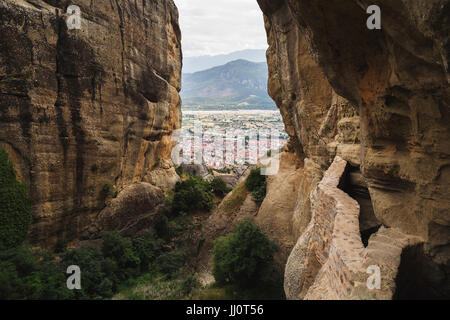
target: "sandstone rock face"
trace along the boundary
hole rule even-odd
[[[294,235],[292,229],[293,225],[292,222],[294,210],[296,204],[295,200],[297,196],[300,183],[303,176],[303,169],[299,160],[294,153],[284,152],[280,158],[280,166],[278,174],[266,177],[267,185],[265,198],[261,205],[255,218],[255,222],[260,226],[267,236],[275,241],[280,250],[276,253],[276,259],[283,267],[297,239]]]
[[[379,224],[405,234],[423,239],[423,245],[417,249],[434,271],[430,286],[436,286],[435,296],[450,296],[450,250],[450,134],[449,130],[450,110],[450,94],[448,64],[450,53],[448,36],[450,5],[449,0],[347,1],[333,0],[327,1],[257,0],[264,14],[269,46],[267,55],[269,66],[269,92],[279,107],[289,134],[300,158],[305,160],[304,182],[300,185],[297,203],[293,216],[293,231],[298,236],[305,235],[313,210],[313,195],[324,172],[337,154],[351,166],[350,176],[354,184],[347,192],[353,195],[359,192],[361,211],[373,212],[374,216],[359,225],[373,226],[374,217]],[[382,11],[382,30],[368,30],[366,8],[373,3],[379,5]],[[323,277],[316,274],[311,283],[323,281]],[[301,293],[290,298],[305,298]],[[304,250],[312,250],[312,241]],[[401,270],[403,262],[395,266]],[[296,263],[300,266],[302,260],[298,258]],[[309,297],[327,297],[323,294]],[[369,297],[361,292],[360,297]]]
[[[363,245],[358,221],[360,217],[360,207],[357,201],[341,190],[346,172],[347,162],[341,158],[337,156],[312,194],[313,200],[311,221],[293,249],[286,265],[285,276],[285,290],[288,299],[334,299],[392,299],[397,292],[397,280],[400,273],[405,271],[400,268],[401,261],[410,249],[423,244],[423,239],[418,237],[404,234],[395,228],[382,228],[375,235],[371,237],[367,246]],[[377,266],[380,271],[380,288],[367,288],[367,282],[368,276],[366,272],[370,266]],[[425,275],[413,274],[421,279]]]
[[[170,137],[173,130],[180,127],[181,52],[177,10],[172,0],[152,0],[77,1],[82,19],[80,30],[69,30],[66,23],[66,10],[71,1],[35,0],[0,0],[0,32],[2,36],[0,51],[0,145],[6,148],[22,179],[29,184],[34,207],[34,220],[30,236],[32,241],[54,243],[58,240],[70,240],[79,236],[83,237],[106,204],[102,189],[106,183],[112,183],[118,192],[137,182],[146,181],[167,189],[166,182],[171,179],[171,185],[177,181],[170,158],[173,144]],[[153,174],[157,170],[163,170],[168,178],[162,181]],[[154,198],[148,205],[154,205]]]
[[[114,199],[112,199],[105,209],[101,211],[95,220],[96,224],[90,227],[90,231],[94,234],[98,234],[103,230],[116,230],[125,236],[134,236],[138,232],[144,229],[149,225],[151,225],[159,212],[158,210],[164,199],[164,194],[161,189],[148,183],[139,182],[127,187]]]
[[[212,270],[212,259],[211,250],[213,247],[213,241],[219,237],[224,236],[233,231],[233,229],[240,221],[247,219],[254,219],[258,212],[259,206],[252,200],[252,194],[246,189],[244,180],[249,172],[247,172],[238,186],[223,199],[222,201],[203,224],[201,232],[201,236],[204,240],[204,242],[198,256],[196,267],[199,272],[208,273]]]

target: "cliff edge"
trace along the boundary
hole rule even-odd
[[[2,36],[0,51],[0,145],[7,150],[20,178],[29,185],[33,204],[33,224],[29,239],[33,242],[55,243],[95,235],[105,224],[120,228],[130,223],[129,212],[122,218],[119,211],[109,210],[106,218],[104,214],[99,215],[105,206],[105,185],[120,193],[117,202],[132,205],[137,202],[142,214],[155,207],[162,198],[162,192],[175,183],[177,176],[170,159],[172,147],[171,132],[181,126],[181,103],[178,92],[181,86],[181,34],[178,24],[178,12],[172,0],[138,1],[125,0],[97,1],[77,0],[81,13],[81,29],[69,29],[67,23],[69,1],[37,0],[0,0],[0,32]],[[134,194],[135,200],[120,192],[138,182],[143,182],[132,190],[141,190],[142,198]],[[108,219],[95,227],[100,219]]]
[[[450,0],[386,1],[323,1],[257,0],[264,14],[269,46],[267,54],[269,66],[269,92],[279,107],[298,157],[305,162],[304,175],[309,183],[301,184],[293,219],[293,232],[303,252],[300,256],[294,248],[286,268],[285,287],[288,298],[321,297],[349,298],[338,289],[325,285],[333,280],[340,281],[338,273],[326,279],[323,275],[332,255],[332,246],[317,247],[324,241],[324,234],[315,234],[308,226],[312,218],[322,210],[314,206],[318,184],[337,155],[348,163],[343,179],[342,189],[359,203],[360,240],[366,246],[377,240],[377,234],[387,228],[412,237],[420,237],[420,248],[412,244],[402,251],[388,246],[384,248],[388,254],[392,248],[402,261],[397,265],[399,272],[389,294],[385,298],[427,295],[431,297],[450,297],[450,134],[449,130],[450,110],[450,97],[448,65],[450,56],[448,31],[449,27]],[[367,15],[366,10],[372,4],[379,5],[382,13],[382,30],[369,30],[366,26]],[[309,250],[322,258],[304,268]],[[402,272],[410,274],[412,282],[416,283],[415,289],[402,287],[408,281]],[[305,242],[304,233],[308,230],[313,241]],[[350,279],[350,286],[357,287],[356,279]],[[386,243],[395,244],[395,236]],[[300,275],[290,277],[295,271]],[[420,268],[428,270],[422,274]],[[360,298],[369,296],[361,293]]]

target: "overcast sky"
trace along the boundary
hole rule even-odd
[[[235,51],[247,49],[267,49],[267,44],[266,35],[264,27],[263,16],[256,0],[174,0],[179,10],[180,16],[180,25],[182,33],[183,56],[187,57],[205,55],[214,55],[228,53]]]

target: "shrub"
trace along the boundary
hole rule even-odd
[[[263,185],[265,181],[265,176],[261,175],[261,168],[257,168],[251,170],[249,175],[246,180],[246,186],[249,191],[253,191],[257,189]]]
[[[172,213],[176,215],[180,214],[182,212],[191,213],[199,210],[203,210],[207,211],[211,210],[213,204],[212,199],[213,197],[208,182],[207,182],[200,178],[190,177],[189,179],[181,182],[178,182],[175,187],[174,192],[172,203]]]
[[[156,219],[154,228],[158,237],[167,240],[171,237],[170,236],[169,221],[167,216],[165,214],[161,213],[160,213]]]
[[[266,195],[266,178],[265,176],[261,174],[261,169],[259,168],[255,168],[257,169],[252,169],[249,175],[246,180],[246,186],[248,190],[252,192],[253,198],[254,201],[259,205],[262,203]]]
[[[259,205],[261,205],[264,200],[266,196],[266,181],[264,181],[263,185],[262,185],[253,191],[252,192],[252,198],[255,203]]]
[[[161,253],[163,241],[156,236],[154,232],[148,231],[141,236],[132,240],[132,243],[134,251],[140,260],[140,268],[143,273],[149,270],[149,266],[157,257]]]
[[[62,269],[54,261],[54,257],[51,253],[44,251],[33,251],[28,247],[23,245],[15,248],[6,249],[0,250],[0,299],[30,299],[34,300],[43,299],[49,300],[62,299],[71,299],[74,293],[66,288],[66,278]]]
[[[165,274],[169,276],[174,276],[184,265],[186,261],[188,253],[186,249],[182,248],[179,248],[172,251],[161,254],[155,261],[154,266],[155,271]]]
[[[183,296],[187,296],[191,294],[193,290],[201,286],[198,280],[195,276],[196,275],[192,274],[188,276],[181,282],[181,291]]]
[[[218,178],[214,178],[210,183],[211,189],[213,193],[220,197],[222,197],[224,196],[231,191],[231,189],[222,179]]]
[[[116,190],[115,192],[115,187],[110,183],[106,183],[103,188],[102,191],[105,197],[111,197],[115,198],[117,195],[118,194]]]
[[[261,297],[260,293],[267,297],[271,297],[275,296],[279,297],[282,285],[281,279],[275,268],[274,255],[277,249],[275,243],[269,240],[253,222],[249,220],[244,220],[236,227],[234,231],[225,237],[218,238],[215,242],[213,250],[214,259],[213,274],[216,280],[219,285],[237,288],[238,292],[255,297]]]
[[[105,297],[109,297],[112,291],[112,284],[110,287],[106,287],[106,283],[104,281],[109,275],[103,272],[104,264],[104,259],[100,250],[101,249],[89,244],[78,248],[67,251],[62,257],[61,265],[66,268],[71,265],[76,265],[80,267],[81,273],[81,290],[74,290],[75,298],[80,299],[100,299]]]
[[[0,148],[0,246],[11,248],[19,245],[25,240],[32,217],[32,211],[31,200],[28,193],[27,187],[16,179],[16,173],[11,162],[8,159],[8,155],[5,150]]]
[[[118,232],[114,231],[115,232],[107,232],[103,234],[103,238],[102,253],[105,258],[109,258],[116,263],[118,269],[114,273],[118,280],[120,282],[124,281],[133,276],[137,275],[141,262],[139,258],[133,250],[132,242],[129,240],[122,237]]]

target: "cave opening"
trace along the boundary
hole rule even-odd
[[[361,235],[361,239],[365,247],[368,247],[368,242],[372,234],[376,233],[382,225],[375,215],[366,181],[361,172],[360,167],[349,165],[347,167],[342,179],[339,187],[351,197],[357,201],[360,206],[359,226]]]
[[[432,261],[431,257],[424,252],[423,244],[418,244],[404,249],[401,256],[401,261],[398,270],[397,276],[395,280],[396,286],[396,290],[393,297],[394,300],[422,300],[449,299],[450,293],[448,271],[443,270],[441,266]]]

